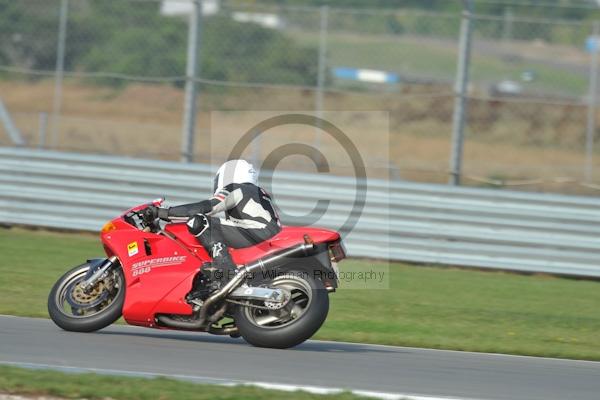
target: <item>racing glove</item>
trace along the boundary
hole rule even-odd
[[[142,217],[145,221],[150,222],[155,220],[158,218],[164,220],[169,220],[168,209],[166,208],[161,208],[151,205],[142,211]]]

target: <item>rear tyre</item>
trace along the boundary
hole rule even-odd
[[[48,313],[53,322],[61,328],[68,331],[83,332],[92,332],[103,328],[115,322],[121,315],[125,297],[125,282],[122,270],[118,267],[111,270],[106,278],[97,283],[96,287],[88,293],[84,292],[79,285],[83,280],[90,267],[88,263],[76,267],[67,272],[55,283],[48,297]]]
[[[268,283],[268,287],[275,288],[282,288],[290,291],[292,295],[287,307],[281,310],[267,310],[241,306],[236,309],[234,316],[236,325],[242,337],[249,343],[255,346],[284,349],[295,346],[305,341],[314,335],[322,325],[327,316],[329,308],[329,300],[328,293],[321,281],[314,278],[305,272],[295,271],[290,271]]]

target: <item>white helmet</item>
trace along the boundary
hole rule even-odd
[[[250,183],[257,185],[258,179],[258,174],[252,164],[242,159],[238,159],[236,160],[231,160],[224,163],[218,170],[215,176],[213,184],[213,189],[215,193],[227,185],[235,183],[237,184]]]

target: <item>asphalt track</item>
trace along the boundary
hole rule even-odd
[[[252,347],[240,339],[184,332],[164,331],[114,325],[96,333],[84,334],[61,331],[49,320],[0,316],[0,363],[91,369],[107,372],[114,371],[136,374],[163,374],[185,379],[216,383],[257,381],[291,385],[339,388],[467,399],[512,400],[521,399],[534,400],[541,399],[600,400],[600,362],[591,362],[451,351],[328,342],[310,341],[291,350],[260,349]]]

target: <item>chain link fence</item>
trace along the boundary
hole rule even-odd
[[[357,112],[357,119],[381,110],[389,114],[389,139],[360,145],[371,175],[427,182],[448,182],[461,16],[460,12],[436,13],[400,7],[394,10],[344,9],[204,0],[198,39],[198,74],[191,78],[187,71],[190,14],[194,3],[184,0],[0,0],[0,98],[7,111],[5,116],[0,106],[0,145],[14,145],[15,129],[29,147],[180,160],[186,83],[193,79],[197,88],[194,160],[207,162],[219,157],[206,141],[219,135],[211,130],[211,113],[218,111],[301,111],[322,115],[327,111]],[[472,14],[472,35],[462,180],[463,185],[512,186],[529,190],[595,193],[598,167],[595,89],[597,28],[594,22],[536,18],[506,5],[503,16]],[[366,135],[375,135],[381,122],[360,120]],[[240,128],[244,121],[220,119],[220,127]],[[319,143],[319,133],[306,132],[306,143]]]
[[[586,154],[586,135],[596,135],[594,124],[588,126],[591,56],[584,45],[593,35],[593,22],[555,20],[514,16],[510,10],[501,17],[475,15],[473,23],[473,35],[471,63],[468,123],[463,172],[473,182],[499,183],[508,181],[516,186],[539,187],[561,191],[570,190],[579,191],[586,190],[581,184],[591,179],[593,164],[587,165]]]

